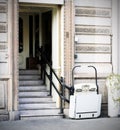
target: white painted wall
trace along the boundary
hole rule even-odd
[[[118,45],[119,43],[118,47],[119,51],[118,49],[118,72],[120,75],[120,0],[118,0],[118,18],[119,16],[118,23],[118,29],[119,27],[118,34]]]
[[[61,42],[60,47],[61,49],[60,54],[61,58],[60,56],[61,60],[60,58],[61,62],[60,60],[61,72],[61,76],[64,77],[64,6],[62,6],[61,9],[61,15],[60,20],[61,24],[60,22],[61,27],[60,31],[61,29],[60,34],[60,44]]]
[[[120,0],[112,0],[112,40],[111,38],[112,44],[112,57],[113,71],[114,73],[118,73],[118,64],[119,66],[118,62],[119,64],[118,59],[118,51],[119,53],[118,48],[118,25],[119,27],[118,18],[118,1]]]
[[[29,21],[29,15],[20,15],[23,20],[23,52],[19,53],[19,68],[22,69],[26,69],[26,57],[29,57],[29,23],[28,25]]]
[[[19,2],[22,2],[25,3],[23,2],[28,3],[35,3],[48,4],[64,4],[64,0],[19,0]]]
[[[59,33],[60,29],[59,31],[60,24],[59,21],[60,23],[59,19],[60,21],[59,17],[60,19],[59,15],[60,17],[60,12],[58,8],[53,8],[52,13],[52,67],[58,76],[59,74],[60,76],[60,31]],[[53,96],[53,100],[56,101],[57,104],[56,104],[59,108],[59,97],[57,93],[56,93],[54,89],[53,88],[53,93],[52,91]],[[58,90],[60,89],[59,86],[59,85],[55,77],[53,75],[53,79],[56,85]]]

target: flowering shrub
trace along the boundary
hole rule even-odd
[[[115,101],[120,102],[120,75],[116,74],[112,74],[108,76],[107,79],[106,83],[107,87],[110,87],[110,90],[112,94],[112,98],[114,102]]]

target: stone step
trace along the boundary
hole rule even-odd
[[[41,116],[50,115],[48,116],[53,115],[58,115],[60,111],[60,109],[56,109],[58,108],[54,109],[50,109],[38,110],[29,110],[25,111],[25,110],[20,111],[20,114],[25,116],[29,116],[27,115],[32,116],[37,116],[37,115]]]
[[[41,120],[46,119],[44,120],[48,119],[46,120],[51,119],[60,119],[64,117],[63,115],[57,115],[55,116],[30,116],[32,117],[28,116],[20,116],[20,120],[40,120],[43,119]]]
[[[39,80],[40,79],[40,75],[20,75],[19,78],[19,80],[31,80],[29,79],[35,80]]]
[[[38,70],[20,70],[19,83],[19,103],[20,119],[23,120],[39,119],[48,118],[60,118],[64,116],[61,114],[59,114],[60,110],[58,109],[56,109],[56,103],[52,101],[52,97],[47,95],[49,95],[49,93],[44,85],[42,80],[40,80],[40,76],[38,72]]]
[[[38,76],[39,72],[38,70],[27,70],[21,69],[23,70],[19,70],[19,74],[22,75],[20,74],[24,75],[28,74],[26,75],[30,74],[34,75],[35,74],[36,75],[37,74]]]
[[[27,115],[29,116],[20,115],[20,120],[38,120],[43,119],[41,120],[50,119],[60,119],[64,117],[64,115],[62,114],[58,114],[60,115],[47,115],[43,116],[37,115],[39,116],[31,116]]]
[[[55,109],[56,107],[55,103],[37,103],[33,104],[34,103],[30,104],[19,104],[19,108],[20,112],[22,110],[40,110],[51,109]]]
[[[46,86],[20,86],[19,88],[19,92],[26,92],[39,91],[37,92],[41,91],[44,92],[42,91],[47,91],[45,87]]]
[[[43,84],[43,81],[41,80],[20,80],[19,82],[19,86],[27,86],[25,85],[29,86],[27,85],[32,86],[38,86]]]
[[[19,98],[26,97],[32,97],[30,98],[35,97],[39,97],[48,96],[49,93],[47,92],[19,92]]]
[[[43,110],[31,110],[23,111],[25,110],[21,111],[20,112],[20,118],[23,119],[32,119],[45,118],[45,117],[48,118],[52,117],[53,118],[59,118],[63,116],[62,114],[59,114],[60,110],[58,109],[47,109]]]
[[[44,103],[44,102],[48,103],[53,102],[51,97],[50,97],[46,96],[48,97],[35,98],[19,98],[19,104],[26,104],[39,103]]]

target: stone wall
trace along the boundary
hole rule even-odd
[[[83,81],[82,80],[78,80],[78,77],[75,81],[75,83],[81,82],[93,82],[94,84],[94,70],[91,70],[87,68],[88,65],[92,65],[96,67],[98,72],[98,82],[100,93],[102,93],[103,101],[101,102],[106,103],[107,101],[107,90],[105,84],[105,80],[108,75],[112,72],[112,35],[111,37],[112,31],[112,5],[112,1],[110,0],[85,0],[87,1],[79,0],[75,0],[74,6],[75,12],[75,17],[74,15],[75,21],[74,20],[75,30],[75,43],[74,41],[75,47],[75,65],[79,65],[84,66],[82,69],[82,67],[78,70],[76,70],[75,75],[80,78],[81,76],[83,79]]]
[[[17,63],[18,55],[17,57],[18,51],[18,34],[17,36],[18,30],[18,22],[17,18],[18,16],[17,7],[18,3],[17,0],[0,0],[0,120],[9,120],[14,119],[15,113],[13,112],[17,111],[17,90],[18,85],[17,82],[18,82],[17,75]]]
[[[8,21],[7,23],[8,19],[7,9],[8,3],[7,5],[7,0],[1,0],[0,3],[0,120],[8,120],[8,116],[7,105],[8,105],[7,100],[7,95],[8,97],[7,91],[8,81],[6,77],[7,77],[8,73],[8,37],[7,39],[8,31]]]

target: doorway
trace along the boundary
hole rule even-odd
[[[19,19],[19,69],[37,69],[38,67],[38,49],[42,46],[45,52],[47,52],[46,54],[49,61],[51,61],[52,51],[52,8],[44,7],[36,7],[31,5],[27,6],[21,6],[20,4]]]
[[[61,52],[63,52],[63,43],[61,44],[62,39],[64,34],[63,32],[64,30],[61,31],[61,18],[63,15],[63,9],[61,12],[61,7],[56,5],[49,5],[31,4],[22,4],[22,2],[19,6],[19,16],[22,20],[23,24],[21,25],[23,26],[22,28],[23,30],[21,34],[23,34],[22,37],[23,41],[22,45],[23,47],[21,52],[19,52],[19,70],[23,69],[36,69],[40,68],[40,66],[38,67],[37,57],[38,57],[37,53],[37,49],[40,47],[44,47],[43,48],[46,53],[48,61],[52,62],[52,67],[58,75],[60,78],[61,73],[60,73],[62,69],[61,68],[61,61],[64,63],[62,60],[64,60],[62,56],[61,58]],[[52,95],[54,102],[55,100],[58,105],[59,103],[59,97],[57,96],[55,91],[53,91]],[[46,84],[48,91],[50,87],[49,85],[49,81],[47,80],[46,80]],[[59,88],[58,82],[56,80],[56,86]],[[49,71],[47,67],[47,71]],[[40,70],[39,73],[41,73]],[[62,11],[62,16],[61,14]]]
[[[43,43],[42,41],[43,45],[42,45],[44,50],[46,53],[47,58],[49,62],[51,62],[52,50],[52,11],[47,11],[49,12],[42,13],[42,39]]]

